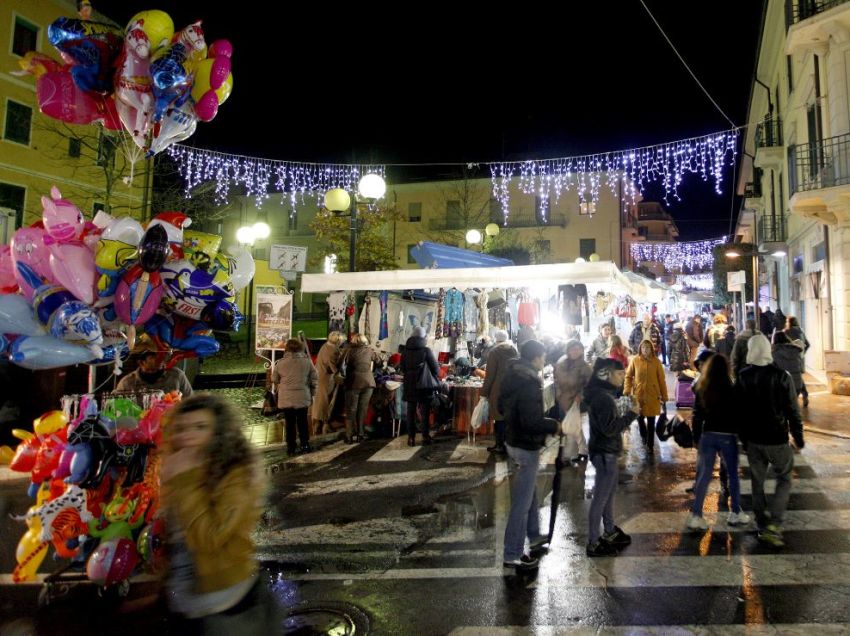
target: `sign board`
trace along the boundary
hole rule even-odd
[[[737,271],[731,271],[727,272],[727,291],[732,292],[741,292],[745,289],[746,279],[746,272],[742,270]]]
[[[838,373],[848,375],[850,375],[850,351],[839,351],[835,350],[831,351],[824,351],[825,372],[829,373]]]
[[[289,271],[304,272],[306,268],[307,250],[307,246],[295,246],[275,244],[271,246],[270,253],[270,269],[276,269],[282,271]]]
[[[271,350],[280,351],[284,350],[286,341],[291,337],[292,327],[292,295],[284,293],[277,293],[257,292],[257,298],[256,313],[257,317],[255,350]]]

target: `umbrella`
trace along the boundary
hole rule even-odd
[[[550,545],[552,540],[555,526],[557,512],[560,496],[560,492],[563,468],[568,464],[563,460],[564,438],[563,433],[559,439],[559,447],[555,462],[555,473],[553,478],[550,511],[550,515],[548,536]]]

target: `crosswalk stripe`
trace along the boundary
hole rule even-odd
[[[368,461],[406,461],[410,459],[422,449],[419,445],[411,447],[407,445],[407,436],[400,436],[394,439],[381,448],[378,452],[369,457]]]
[[[490,454],[487,450],[486,445],[477,445],[475,446],[469,445],[464,439],[458,443],[447,463],[472,463],[485,464],[489,460]]]
[[[806,530],[850,530],[850,510],[791,510],[786,512],[782,525],[783,530],[791,531]],[[624,521],[621,526],[626,533],[674,533],[684,531],[687,512],[648,512],[640,513]],[[718,530],[733,532],[751,532],[754,526],[727,526],[725,520],[728,513],[722,512],[704,511],[704,517],[710,528],[716,525]]]
[[[296,490],[288,496],[293,498],[344,493],[362,493],[382,489],[405,487],[416,487],[437,482],[471,479],[480,474],[480,468],[475,466],[454,466],[449,467],[392,473],[376,474],[307,482],[300,482],[295,485]]]
[[[347,451],[355,447],[356,444],[348,445],[341,441],[329,445],[319,450],[296,457],[288,462],[292,464],[316,464],[327,463],[335,459]]]
[[[792,484],[792,493],[818,493],[822,492],[835,493],[850,492],[850,478],[812,479],[793,479]],[[693,481],[684,481],[676,484],[669,492],[679,494],[686,494],[686,489],[694,486]],[[752,494],[752,483],[750,479],[740,479],[740,493],[746,495]],[[775,491],[776,480],[765,480],[765,492],[772,495]],[[709,487],[709,492],[719,491],[719,481],[713,480]]]
[[[838,636],[850,633],[850,623],[797,623],[784,624],[750,624],[742,625],[726,624],[704,625],[649,625],[617,626],[607,625],[603,627],[580,625],[546,625],[497,627],[493,626],[467,626],[455,628],[447,636],[531,636],[544,634],[548,636],[555,636],[568,634],[572,636],[632,636],[636,634],[643,636],[684,636],[698,634],[702,636],[774,636],[778,634],[784,636],[808,636],[815,633],[824,636]]]

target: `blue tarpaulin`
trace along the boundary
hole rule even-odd
[[[513,260],[493,256],[474,251],[431,242],[422,241],[411,249],[411,255],[420,266],[425,269],[442,269],[465,268],[495,267],[514,266]]]

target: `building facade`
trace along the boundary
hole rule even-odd
[[[806,357],[807,369],[824,378],[824,351],[850,349],[850,106],[850,2],[838,0],[770,0],[765,3],[755,77],[750,96],[748,126],[745,139],[745,160],[738,191],[745,197],[736,232],[742,240],[758,244],[763,257],[760,280],[761,306],[780,307],[785,314],[797,316],[812,345]]]
[[[632,257],[631,245],[635,243],[651,243],[668,244],[678,241],[679,231],[674,219],[664,208],[660,202],[641,201],[627,207],[624,213],[623,230],[623,267],[633,271],[643,270],[643,273],[651,273],[657,279],[670,284],[675,283],[680,270],[668,271],[663,263],[659,261],[645,261],[637,264]]]
[[[72,201],[90,218],[97,210],[109,208],[114,215],[144,218],[150,181],[147,164],[140,150],[122,136],[112,133],[104,134],[98,125],[77,126],[65,124],[42,115],[39,111],[35,91],[36,81],[33,75],[15,75],[26,52],[34,50],[59,60],[58,54],[47,38],[47,27],[59,16],[76,17],[76,3],[70,0],[5,0],[0,6],[0,148],[0,220],[8,221],[0,237],[6,243],[15,228],[33,223],[42,217],[41,196],[48,195],[52,186],[57,186],[64,197]],[[106,21],[106,17],[95,15],[97,21]]]

